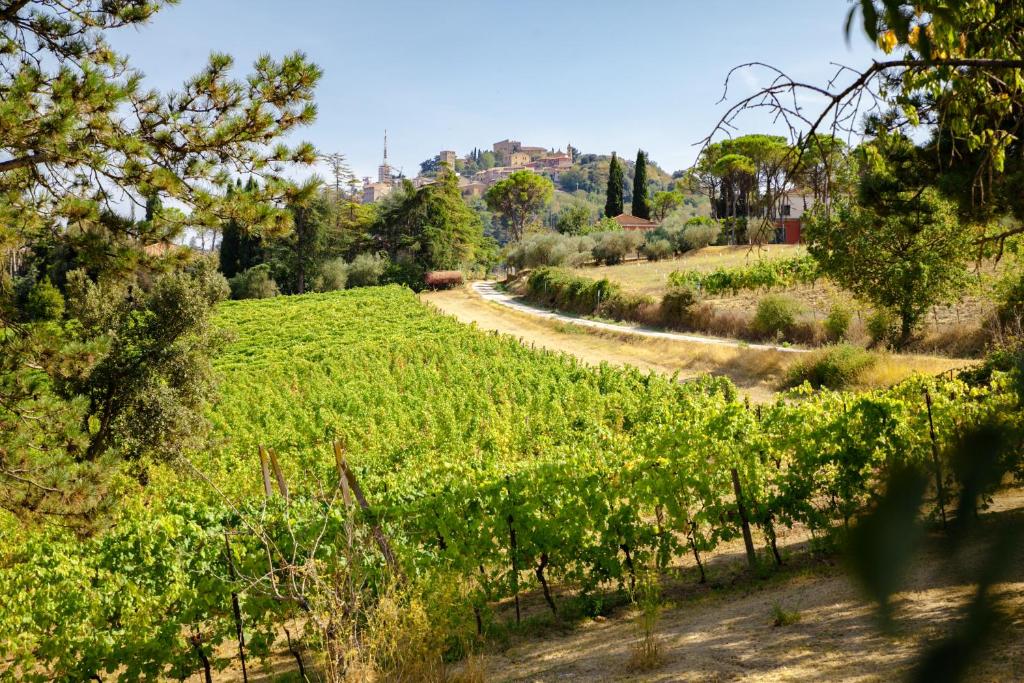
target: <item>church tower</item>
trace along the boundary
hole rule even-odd
[[[387,132],[385,128],[384,135],[383,162],[378,168],[378,182],[391,184],[392,180],[392,170],[388,162],[387,139]]]

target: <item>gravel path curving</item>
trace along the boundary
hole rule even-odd
[[[604,322],[561,313],[524,303],[520,298],[500,291],[494,281],[473,282],[472,288],[475,293],[484,299],[533,316],[585,327],[619,333],[633,334],[641,336],[734,348],[746,348],[758,350],[771,350],[790,353],[807,353],[807,349],[767,344],[758,344],[742,342],[729,339],[662,331],[640,326]]]

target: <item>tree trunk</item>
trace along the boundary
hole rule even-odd
[[[756,555],[750,530],[748,519],[743,501],[742,492],[737,470],[733,467],[731,471],[733,486],[737,502],[738,513],[740,517],[748,564],[752,569],[756,568]]]

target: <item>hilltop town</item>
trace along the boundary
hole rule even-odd
[[[569,170],[573,165],[577,152],[571,145],[567,145],[565,150],[523,145],[520,141],[506,139],[494,143],[490,152],[474,150],[461,159],[454,150],[443,150],[435,157],[423,163],[419,174],[410,181],[418,188],[433,182],[439,170],[445,166],[459,173],[459,187],[463,197],[481,197],[490,186],[517,171],[527,169],[548,177],[555,182],[561,172]],[[363,203],[373,203],[386,196],[406,178],[391,166],[388,159],[387,142],[385,132],[384,156],[375,181],[370,176],[363,179],[361,199]]]

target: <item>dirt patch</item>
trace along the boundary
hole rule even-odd
[[[958,578],[960,567],[940,552],[930,552],[913,568],[905,590],[896,596],[895,631],[885,635],[878,627],[873,607],[862,598],[858,586],[837,566],[825,563],[785,571],[769,580],[745,579],[735,586],[721,585],[679,597],[669,593],[675,604],[665,610],[656,631],[662,655],[661,665],[649,672],[629,671],[630,656],[639,635],[628,611],[615,618],[590,621],[568,635],[521,642],[502,653],[486,657],[488,681],[811,681],[894,681],[910,668],[922,649],[954,628],[960,607],[969,599],[974,588]],[[1007,621],[991,645],[990,652],[969,677],[976,681],[1024,681],[1024,549],[1020,549],[1013,574],[995,589],[1007,611]],[[1024,522],[1024,497],[1019,490],[1003,497],[989,520]],[[795,623],[779,627],[772,625],[775,606],[800,616]],[[711,575],[724,573],[738,560],[727,551],[718,557]],[[789,551],[802,535],[797,529],[790,536]]]

